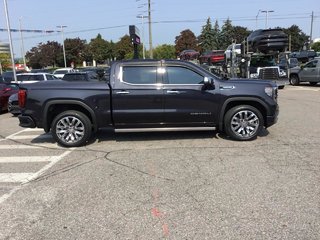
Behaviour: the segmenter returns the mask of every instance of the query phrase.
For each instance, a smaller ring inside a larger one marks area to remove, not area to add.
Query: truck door
[[[313,60],[305,65],[299,74],[300,80],[303,81],[312,82],[316,82],[319,77],[319,67],[317,66],[318,62],[318,60]]]
[[[157,66],[155,61],[152,64],[138,65],[131,64],[119,66],[116,72],[119,73],[111,84],[112,88],[112,99],[113,119],[116,128],[148,128],[159,127],[163,121],[163,90],[161,85],[158,80]]]
[[[217,96],[214,89],[204,89],[204,75],[194,69],[182,66],[171,66],[169,65],[165,67],[164,82],[164,123],[170,127],[211,127],[217,124],[216,114],[217,112]]]

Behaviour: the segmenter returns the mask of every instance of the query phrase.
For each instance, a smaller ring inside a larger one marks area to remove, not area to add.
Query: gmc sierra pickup
[[[19,104],[23,112],[19,116],[20,126],[32,128],[43,128],[45,132],[51,132],[55,140],[61,145],[67,147],[83,146],[90,138],[92,133],[102,128],[111,128],[116,132],[180,131],[213,130],[225,131],[227,135],[236,140],[250,140],[256,137],[264,126],[266,128],[276,123],[278,115],[277,92],[277,87],[272,81],[252,80],[223,80],[193,63],[175,60],[132,60],[112,63],[109,80],[102,82],[70,82],[58,80],[21,85],[19,92]]]

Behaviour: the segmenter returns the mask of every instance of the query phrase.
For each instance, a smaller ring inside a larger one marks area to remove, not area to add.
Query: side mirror
[[[204,77],[204,85],[207,86],[213,86],[214,84],[214,83],[213,79],[208,77]]]

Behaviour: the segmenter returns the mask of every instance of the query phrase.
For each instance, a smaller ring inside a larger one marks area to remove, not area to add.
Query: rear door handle
[[[170,94],[179,94],[180,92],[181,91],[173,90],[167,90],[167,93]]]

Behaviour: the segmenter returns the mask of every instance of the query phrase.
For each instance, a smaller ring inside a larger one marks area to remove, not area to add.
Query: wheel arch
[[[69,110],[73,110],[81,112],[87,116],[91,122],[93,127],[93,131],[97,131],[97,122],[96,117],[94,112],[89,106],[82,102],[78,100],[54,100],[47,102],[47,103],[44,108],[43,113],[43,127],[45,131],[45,132],[49,132],[51,127],[52,122],[55,117],[56,116],[62,112]]]
[[[267,121],[268,110],[267,104],[262,101],[262,100],[254,98],[231,98],[233,99],[228,99],[223,105],[220,112],[219,121],[219,130],[224,130],[224,122],[225,114],[232,108],[236,106],[243,105],[248,105],[254,107],[258,110],[259,110],[263,117],[264,121],[264,125],[265,125]]]

